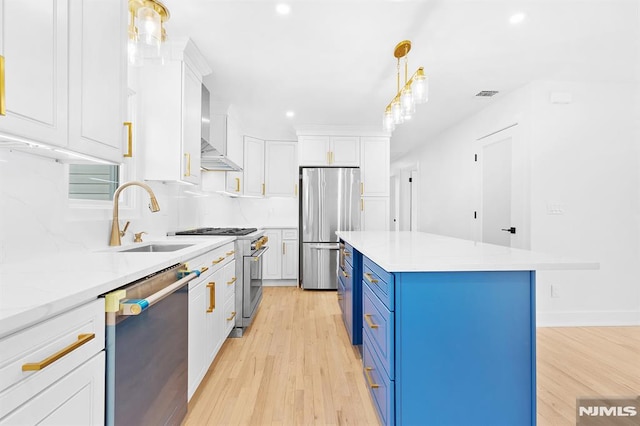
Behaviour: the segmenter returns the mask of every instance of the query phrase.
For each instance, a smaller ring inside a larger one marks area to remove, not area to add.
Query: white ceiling
[[[276,1],[165,0],[172,16],[166,27],[169,36],[190,36],[207,59],[214,72],[205,79],[215,100],[235,105],[248,132],[265,139],[295,139],[295,127],[310,125],[366,126],[381,130],[382,111],[395,93],[396,62],[393,53],[394,45],[405,38],[414,44],[409,57],[409,73],[423,65],[430,80],[430,103],[418,106],[413,121],[398,126],[392,137],[392,157],[396,157],[492,102],[505,93],[536,79],[578,80],[612,80],[637,81],[640,71],[638,64],[640,33],[639,2],[635,0],[439,0],[427,1],[325,0],[281,0],[291,5],[291,14],[283,17],[275,12]],[[500,94],[491,99],[474,97],[479,90],[499,90]],[[519,25],[511,25],[508,18],[519,11],[527,16]],[[295,110],[293,120],[285,117],[286,110]]]

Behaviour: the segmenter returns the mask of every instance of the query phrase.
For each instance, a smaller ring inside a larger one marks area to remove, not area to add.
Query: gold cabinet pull
[[[364,277],[371,283],[378,283],[378,280],[374,278],[373,277],[370,273],[363,273]]]
[[[236,279],[238,278],[234,277],[229,281],[228,280],[227,285],[231,285],[235,283],[238,280]]]
[[[360,202],[361,206],[361,211],[364,211],[364,200],[361,198]]]
[[[207,267],[202,267],[200,272],[203,273],[207,271],[208,271],[209,268]]]
[[[235,178],[236,182],[236,192],[240,192],[240,178],[235,177],[237,178]]]
[[[236,315],[236,312],[234,311],[232,311],[230,317],[226,318],[227,321],[230,321],[234,319]]]
[[[262,195],[265,195],[265,183],[262,183]]]
[[[127,141],[128,139],[127,146],[127,153],[122,156],[126,158],[130,158],[132,157],[133,149],[133,137],[132,122],[126,122],[122,123],[127,127]]]
[[[185,172],[184,177],[190,177],[191,175],[191,157],[190,153],[185,153],[184,155],[187,161],[186,174]]]
[[[210,296],[210,302],[209,306],[207,310],[207,313],[211,313],[214,311],[215,307],[215,282],[211,282],[205,287],[209,288]]]
[[[351,255],[351,254],[348,250],[345,249],[344,251],[343,249],[343,253],[345,257],[350,257]]]
[[[364,184],[362,181],[360,184],[361,195],[365,194],[364,193]]]
[[[373,323],[371,319],[372,315],[370,314],[365,314],[364,316],[365,320],[371,329],[377,329],[379,326],[377,324]]]
[[[298,196],[298,184],[295,184],[294,187],[294,196]]]
[[[225,253],[227,254],[225,255],[229,256],[234,254],[235,252],[235,250],[233,250]]]
[[[218,264],[223,261],[224,261],[225,257],[220,257],[216,260],[212,261],[212,264]]]
[[[349,278],[349,276],[345,271],[341,271],[343,275],[345,278]]]
[[[39,362],[35,363],[27,363],[22,365],[22,371],[39,371],[73,351],[96,337],[94,333],[89,334],[79,334],[77,340],[73,343],[59,351]]]
[[[365,373],[368,384],[370,388],[374,389],[379,388],[379,385],[373,382],[373,380],[370,372],[374,369],[371,367],[365,367]]]
[[[5,80],[5,60],[4,56],[0,55],[0,115],[6,115],[6,101]]]

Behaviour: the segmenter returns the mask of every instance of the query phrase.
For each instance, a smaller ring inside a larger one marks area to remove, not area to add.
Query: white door
[[[245,136],[244,141],[245,148],[244,153],[244,181],[245,185],[243,191],[244,195],[262,196],[265,194],[264,171],[264,141],[256,138]]]
[[[265,141],[265,172],[266,196],[293,197],[297,196],[298,172],[297,159],[296,142]]]
[[[398,219],[399,215],[399,179],[397,175],[390,176],[390,220],[389,229],[392,231],[399,231],[399,223]]]
[[[327,136],[305,136],[299,138],[299,166],[323,166],[329,164],[330,138]]]
[[[283,240],[282,276],[282,279],[298,279],[298,240]]]
[[[191,70],[189,66],[183,63],[183,94],[182,127],[182,148],[183,158],[182,180],[192,183],[199,183],[200,177],[201,126],[201,95],[202,93],[201,82],[197,74]]]
[[[482,241],[486,243],[496,244],[510,247],[512,233],[504,230],[516,225],[512,221],[511,200],[512,188],[512,139],[510,135],[505,135],[495,142],[485,145],[482,149],[482,205],[481,209]]]
[[[207,321],[206,312],[208,305],[208,293],[204,281],[189,289],[189,312],[188,335],[188,399],[190,400],[205,374],[208,367],[206,361],[207,347],[206,331]]]
[[[262,257],[263,259],[263,279],[282,279],[282,258],[281,251],[284,251],[284,247],[281,249],[282,241],[280,230],[267,230],[264,235],[268,238],[270,249],[265,252]]]
[[[360,164],[360,137],[331,137],[331,144],[330,148],[329,165],[334,166],[349,166],[358,167]]]

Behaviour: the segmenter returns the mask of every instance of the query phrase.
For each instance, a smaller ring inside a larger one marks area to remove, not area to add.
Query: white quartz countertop
[[[598,262],[578,260],[541,253],[421,232],[346,232],[338,231],[337,235],[388,272],[398,272],[475,271],[540,270],[586,269],[599,269]]]
[[[206,237],[188,238],[164,239],[162,243],[193,244],[192,246],[172,252],[138,253],[124,253],[113,251],[116,247],[90,252],[61,253],[49,256],[26,259],[20,262],[0,265],[0,337],[8,335],[28,326],[87,302],[101,295],[162,269],[191,259],[225,244],[234,241],[236,237]],[[139,245],[150,244],[146,242]]]

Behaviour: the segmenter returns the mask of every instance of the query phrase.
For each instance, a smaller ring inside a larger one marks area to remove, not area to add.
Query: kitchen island
[[[535,271],[545,269],[597,269],[598,263],[566,259],[533,252],[420,232],[338,232],[347,253],[353,251],[353,259],[360,259],[361,265],[352,265],[359,275],[352,276],[354,296],[352,310],[357,313],[357,304],[361,303],[362,315],[353,319],[353,328],[362,327],[363,371],[382,424],[469,425],[532,425],[536,424]]]

